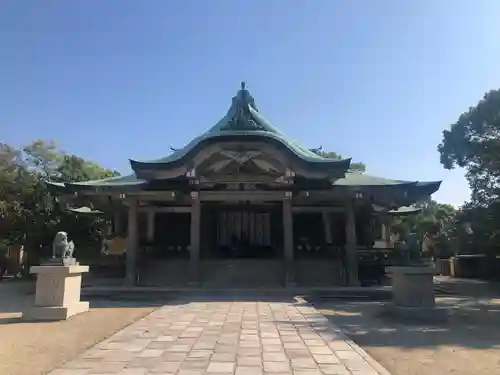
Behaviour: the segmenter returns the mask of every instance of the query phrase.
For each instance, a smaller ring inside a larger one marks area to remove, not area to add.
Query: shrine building
[[[323,157],[293,141],[270,123],[258,109],[252,96],[243,83],[233,99],[227,114],[215,125],[180,149],[176,149],[164,158],[148,161],[129,160],[134,174],[91,181],[68,183],[49,182],[54,192],[65,202],[84,201],[86,207],[74,211],[99,211],[112,220],[114,235],[124,239],[124,282],[129,285],[223,287],[257,287],[357,285],[359,253],[366,250],[393,248],[388,222],[390,216],[415,212],[410,205],[427,198],[439,189],[441,181],[426,182],[395,180],[374,176],[350,169],[351,159],[337,160]]]

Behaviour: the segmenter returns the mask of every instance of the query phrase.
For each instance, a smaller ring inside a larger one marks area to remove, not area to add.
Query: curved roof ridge
[[[285,134],[278,129],[268,120],[257,110],[255,110],[250,107],[250,113],[255,117],[265,124],[266,127],[272,132],[286,138]],[[313,152],[307,148],[304,147],[297,142],[289,139],[288,141],[296,147],[300,149],[304,154],[314,159],[323,160],[333,160],[324,157]]]
[[[184,157],[202,142],[209,139],[215,139],[221,137],[232,137],[247,136],[260,137],[270,139],[277,141],[283,145],[305,162],[318,163],[324,163],[330,165],[350,165],[350,158],[338,160],[323,157],[302,146],[297,142],[290,139],[262,115],[257,108],[255,101],[249,91],[245,89],[245,85],[243,82],[236,96],[233,97],[231,105],[225,116],[220,119],[216,124],[199,136],[193,139],[185,146],[176,150],[169,155],[155,160],[143,161],[130,160],[132,167],[147,164],[168,164],[172,162],[176,162]]]

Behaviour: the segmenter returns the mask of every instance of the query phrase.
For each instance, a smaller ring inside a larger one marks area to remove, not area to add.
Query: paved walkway
[[[351,346],[339,329],[331,325],[326,318],[313,307],[280,302],[194,302],[163,307],[105,340],[62,367],[53,371],[48,375],[78,375],[101,374],[137,375],[156,374],[195,375],[210,374],[260,375],[264,374],[281,375],[370,375],[387,374],[370,358],[355,345]]]

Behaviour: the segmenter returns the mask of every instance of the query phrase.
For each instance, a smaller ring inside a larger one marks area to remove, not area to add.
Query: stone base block
[[[89,310],[89,303],[80,301],[82,273],[88,272],[89,266],[73,265],[44,265],[31,267],[31,273],[37,274],[36,291],[34,306],[30,307],[23,312],[23,318],[33,320],[65,320],[74,315]]]
[[[46,307],[40,306],[34,306],[29,308],[23,313],[22,317],[27,320],[44,321],[65,320],[72,316],[89,310],[89,302],[85,301],[81,301],[76,304],[69,306],[50,306]]]
[[[435,274],[435,269],[431,266],[393,266],[386,268],[388,274],[392,275],[392,285],[393,301],[394,305],[399,307],[420,308],[433,308],[435,304],[434,287],[433,278]]]

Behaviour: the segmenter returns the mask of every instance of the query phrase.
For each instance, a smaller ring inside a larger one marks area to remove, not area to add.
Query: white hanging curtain
[[[233,240],[240,241],[244,240],[249,242],[251,244],[261,246],[270,246],[271,238],[271,226],[270,213],[256,213],[252,211],[224,211],[219,214],[218,227],[218,241],[220,246],[228,246],[232,244]]]

